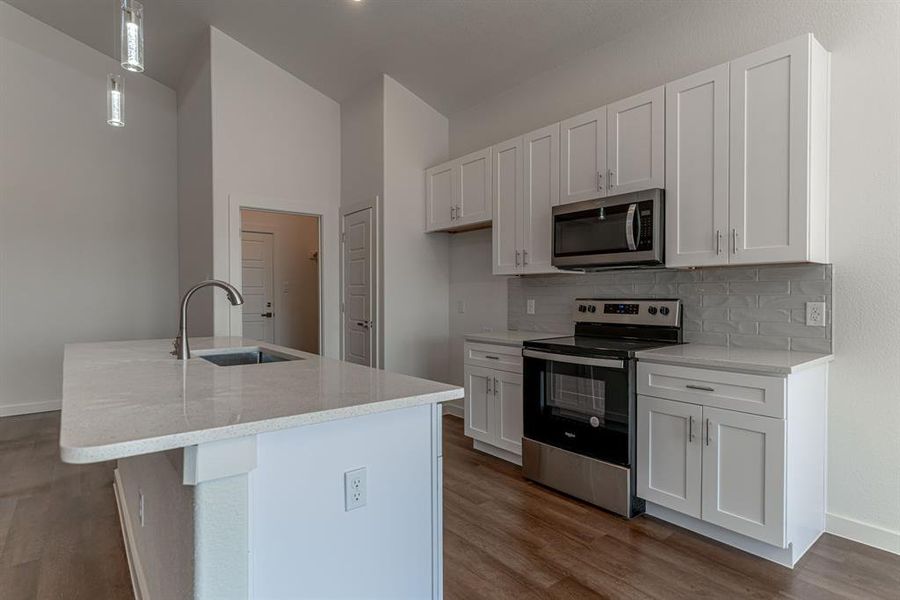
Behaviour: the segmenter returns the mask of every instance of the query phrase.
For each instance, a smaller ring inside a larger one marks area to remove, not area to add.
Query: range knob
[[[667,307],[663,306],[659,308],[659,310],[660,314],[664,316],[668,315],[670,313],[670,309]]]
[[[578,307],[578,311],[581,312],[585,312],[587,311],[587,307],[584,305],[579,305]]]
[[[591,313],[595,313],[596,311],[596,306],[594,305],[589,305],[588,307],[588,311]]]
[[[648,309],[649,314],[653,315],[657,314],[657,307],[653,306],[649,306]]]

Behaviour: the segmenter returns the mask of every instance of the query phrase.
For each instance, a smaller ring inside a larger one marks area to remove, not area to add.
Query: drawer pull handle
[[[485,355],[486,360],[487,359],[498,360],[501,359],[497,356],[489,355]]]
[[[691,389],[704,391],[711,392],[715,391],[714,388],[706,386],[696,385],[692,384],[688,384],[684,387]]]

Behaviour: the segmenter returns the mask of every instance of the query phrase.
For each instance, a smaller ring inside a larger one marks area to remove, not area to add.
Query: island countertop
[[[240,338],[191,338],[192,350],[196,353],[254,348],[270,349],[302,359],[275,363],[220,367],[198,356],[182,362],[171,356],[172,340],[151,340],[68,344],[65,349],[60,445],[62,461],[70,463],[92,463],[184,447],[192,445],[361,415],[463,398],[462,388],[331,359],[274,345]]]

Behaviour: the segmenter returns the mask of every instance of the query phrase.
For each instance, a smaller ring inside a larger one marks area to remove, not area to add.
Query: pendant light
[[[141,3],[136,0],[121,0],[120,54],[122,67],[127,70],[135,72],[144,72],[144,44],[143,7]]]
[[[107,78],[107,123],[112,126],[117,127],[125,127],[124,112],[124,100],[123,79],[121,75],[117,74],[109,74]]]

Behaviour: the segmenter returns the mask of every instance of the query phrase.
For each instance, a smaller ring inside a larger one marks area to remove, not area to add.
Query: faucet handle
[[[176,356],[178,355],[178,350],[180,343],[180,337],[181,339],[180,333],[173,341],[173,349],[170,353],[171,355]]]

